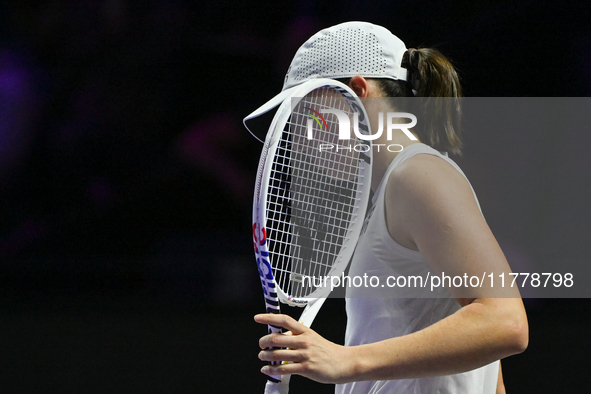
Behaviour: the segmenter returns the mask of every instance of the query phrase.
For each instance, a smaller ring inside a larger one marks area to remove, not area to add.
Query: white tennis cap
[[[402,58],[407,49],[404,43],[384,27],[365,22],[346,22],[322,30],[311,37],[297,51],[286,74],[282,91],[277,95],[244,119],[244,121],[262,115],[283,102],[290,94],[294,87],[304,82],[315,79],[324,78],[336,79],[358,76],[374,78],[387,78],[397,80],[406,80],[407,70],[401,66]]]
[[[356,76],[379,78],[388,78],[398,80],[406,80],[406,69],[401,67],[402,58],[407,49],[404,43],[388,30],[380,26],[365,22],[347,22],[322,30],[314,35],[299,48],[288,70],[282,91],[308,80],[320,78],[348,78]]]

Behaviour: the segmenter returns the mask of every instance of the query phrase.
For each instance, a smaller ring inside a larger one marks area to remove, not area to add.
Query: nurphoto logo
[[[371,146],[365,141],[374,141],[381,137],[385,129],[386,132],[386,139],[392,142],[394,130],[400,130],[411,140],[415,141],[418,139],[408,130],[417,125],[417,119],[415,115],[405,112],[378,112],[378,128],[375,133],[371,134],[366,118],[359,119],[360,113],[363,114],[360,110],[353,112],[353,126],[352,128],[356,138],[360,139],[360,144],[354,145],[343,145],[328,143],[323,143],[319,145],[319,150],[354,150],[360,152],[368,152]],[[332,114],[336,116],[338,124],[338,136],[339,140],[351,140],[351,123],[349,115],[345,112],[341,110],[329,108],[321,109],[318,111],[308,107],[303,107],[309,112],[305,115],[311,116],[307,120],[307,138],[310,140],[314,139],[314,122],[316,122],[321,130],[328,131],[328,124],[323,114]],[[372,144],[379,151],[382,146],[392,152],[399,152],[403,150],[403,146],[399,144]],[[401,119],[410,119],[410,122],[398,123]]]

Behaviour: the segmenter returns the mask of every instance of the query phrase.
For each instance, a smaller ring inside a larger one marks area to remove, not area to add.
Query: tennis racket
[[[280,302],[305,308],[299,321],[309,327],[330,291],[330,281],[326,287],[321,279],[331,276],[339,276],[346,269],[354,250],[360,233],[369,199],[371,175],[371,145],[361,136],[370,134],[368,117],[360,100],[350,88],[335,80],[320,79],[304,83],[282,102],[274,117],[265,139],[257,173],[253,205],[253,238],[256,259],[268,313],[280,313]],[[269,377],[265,393],[288,393],[289,375]],[[281,332],[281,327],[269,326],[269,333]]]

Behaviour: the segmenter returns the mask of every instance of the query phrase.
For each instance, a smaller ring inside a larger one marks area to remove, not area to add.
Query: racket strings
[[[360,153],[352,149],[327,149],[331,145],[336,146],[338,142],[338,123],[335,116],[325,116],[321,125],[313,122],[313,139],[308,138],[308,123],[311,108],[319,112],[322,108],[339,109],[347,114],[351,113],[348,103],[340,94],[326,90],[306,96],[294,109],[278,144],[270,176],[267,201],[267,231],[272,266],[279,286],[288,294],[296,298],[305,297],[316,289],[313,281],[303,282],[303,276],[322,278],[329,274],[336,262],[342,246],[348,238],[352,224],[356,222],[356,205],[359,200],[359,184],[364,179],[359,169]],[[321,144],[325,144],[325,150],[321,149]]]

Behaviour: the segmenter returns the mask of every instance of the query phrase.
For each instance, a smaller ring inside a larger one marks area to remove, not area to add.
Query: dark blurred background
[[[257,338],[266,332],[252,321],[252,315],[263,310],[250,239],[251,195],[261,145],[242,127],[241,119],[281,89],[283,77],[296,48],[319,29],[348,20],[365,20],[386,26],[410,46],[434,46],[452,59],[459,69],[467,96],[588,96],[591,92],[591,2],[489,1],[293,1],[193,2],[186,0],[25,1],[0,3],[0,391],[10,393],[163,392],[260,393],[265,380],[259,373]],[[534,126],[481,134],[467,126],[465,155],[457,160],[473,183],[489,222],[516,272],[540,265],[559,271],[562,261],[588,266],[591,253],[589,224],[591,131],[586,123],[570,127],[542,128]],[[527,352],[503,361],[508,393],[588,392],[589,318],[590,300],[527,299],[531,338]],[[314,326],[325,336],[342,342],[345,319],[341,300],[329,300]],[[332,388],[295,379],[293,392],[332,392]]]

